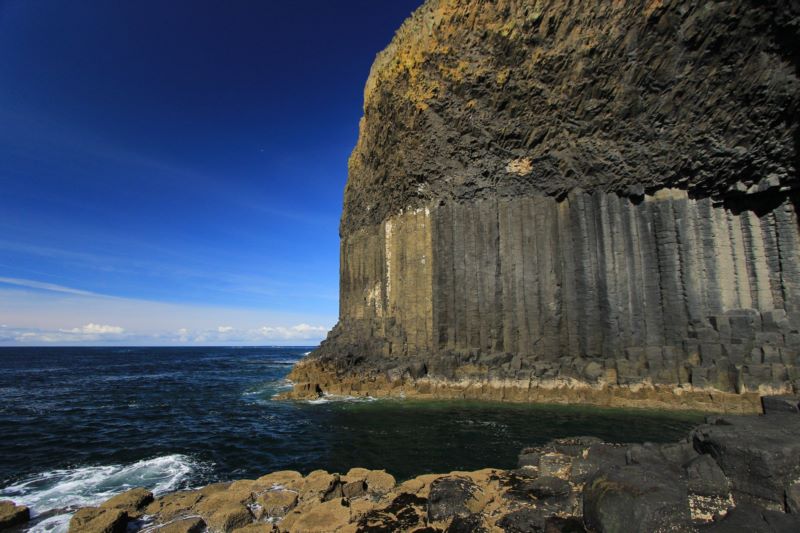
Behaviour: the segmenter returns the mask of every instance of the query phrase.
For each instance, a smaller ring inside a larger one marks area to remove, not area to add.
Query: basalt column
[[[376,59],[368,78],[358,143],[351,157],[341,225],[340,320],[323,345],[292,371],[295,398],[324,393],[486,398],[755,411],[758,394],[796,392],[800,386],[800,242],[797,207],[800,10],[794,3],[662,1],[605,2],[429,0],[399,29],[391,44]]]

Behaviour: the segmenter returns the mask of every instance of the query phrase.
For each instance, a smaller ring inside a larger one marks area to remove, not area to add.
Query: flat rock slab
[[[762,416],[725,416],[709,417],[708,423],[697,428],[692,434],[694,445],[697,450],[712,457],[731,481],[734,498],[737,502],[752,503],[780,511],[784,510],[786,489],[800,478],[800,416],[789,414],[770,414]]]

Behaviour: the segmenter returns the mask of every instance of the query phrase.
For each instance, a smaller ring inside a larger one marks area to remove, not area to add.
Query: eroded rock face
[[[488,398],[515,401],[568,401],[612,405],[758,411],[758,394],[793,393],[800,387],[800,245],[797,211],[799,9],[795,3],[654,1],[565,3],[547,0],[480,2],[429,0],[403,25],[388,48],[377,57],[367,84],[359,140],[350,160],[341,227],[340,321],[321,348],[292,374],[297,398],[325,393]]]

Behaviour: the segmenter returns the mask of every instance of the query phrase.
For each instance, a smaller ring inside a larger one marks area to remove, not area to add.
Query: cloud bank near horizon
[[[12,345],[16,346],[85,344],[112,345],[245,345],[288,344],[315,345],[324,337],[328,330],[326,326],[316,326],[303,323],[291,326],[263,326],[253,329],[240,329],[229,326],[221,326],[207,330],[198,330],[183,328],[174,331],[152,332],[141,332],[129,331],[119,326],[89,323],[79,327],[48,330],[37,328],[18,328],[0,324],[0,345]]]
[[[316,345],[323,339],[335,321],[334,317],[281,312],[274,310],[208,306],[140,300],[103,295],[55,285],[33,282],[22,284],[20,280],[0,279],[8,285],[0,288],[0,346],[75,345]]]

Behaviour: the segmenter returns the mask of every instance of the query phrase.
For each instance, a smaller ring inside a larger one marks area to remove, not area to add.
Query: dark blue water
[[[428,472],[514,466],[519,448],[566,436],[593,435],[615,442],[669,441],[684,437],[700,415],[569,407],[458,402],[376,401],[276,402],[270,398],[287,386],[284,377],[309,348],[247,348],[0,348],[0,496],[29,503],[38,514],[56,508],[90,504],[130,486],[145,485],[161,492],[221,480],[257,476],[279,469],[347,471],[350,467],[384,468],[401,479]],[[63,530],[63,516],[46,523],[41,529]]]

